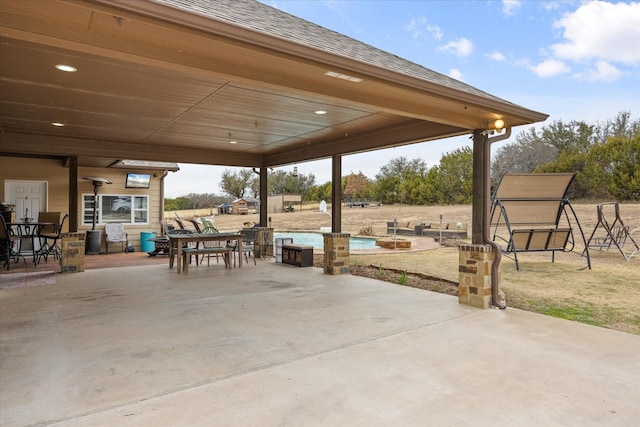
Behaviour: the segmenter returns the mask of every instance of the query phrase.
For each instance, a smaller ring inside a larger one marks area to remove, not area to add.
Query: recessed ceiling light
[[[70,65],[62,64],[56,64],[55,67],[57,69],[64,72],[76,72],[77,70],[77,68]]]
[[[316,113],[314,114],[321,115],[327,114],[327,111],[322,110],[318,110],[314,112]]]
[[[228,143],[233,144],[237,144],[237,141],[231,141]]]
[[[58,127],[62,127],[66,125],[65,124],[60,122],[52,122],[51,124],[54,126]]]
[[[355,77],[335,72],[329,71],[328,71],[323,74],[327,76],[344,80],[350,81],[356,83],[362,82],[362,79]]]

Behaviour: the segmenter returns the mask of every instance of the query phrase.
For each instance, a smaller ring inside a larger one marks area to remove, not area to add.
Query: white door
[[[25,217],[31,218],[37,222],[39,212],[47,209],[47,181],[13,181],[5,180],[5,197],[9,203],[15,205],[15,221],[20,221]],[[20,251],[31,251],[33,242],[33,249],[38,250],[41,246],[37,239],[32,241],[30,239],[21,241],[20,247]]]
[[[8,203],[15,205],[15,216],[17,222],[26,216],[37,222],[39,212],[47,209],[47,181],[15,181],[5,180],[5,197]]]

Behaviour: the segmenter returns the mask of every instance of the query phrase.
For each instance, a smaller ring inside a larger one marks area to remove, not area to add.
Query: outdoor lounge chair
[[[128,247],[128,234],[125,232],[124,225],[120,223],[110,223],[105,225],[105,237],[106,249],[107,255],[109,252],[109,243],[122,243],[122,251],[125,251],[125,248]]]
[[[194,229],[197,233],[202,233],[203,231],[203,224],[199,222],[194,218],[190,218],[186,220],[189,222],[193,225]]]
[[[175,219],[176,222],[179,228],[180,229],[184,230],[188,229],[186,226],[185,221],[176,214]]]

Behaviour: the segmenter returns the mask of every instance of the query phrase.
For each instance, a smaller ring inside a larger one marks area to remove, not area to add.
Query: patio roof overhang
[[[0,97],[0,154],[55,156],[78,156],[78,164],[110,164],[121,159],[252,167],[268,167],[468,134],[475,129],[490,129],[498,117],[509,127],[543,121],[548,116],[519,106],[376,49],[258,3],[243,1],[218,1],[214,7],[188,10],[175,1],[75,0],[38,1],[4,0],[0,6]],[[73,65],[78,72],[66,73],[53,68],[57,64]],[[292,22],[289,38],[281,25],[274,25],[284,18]]]

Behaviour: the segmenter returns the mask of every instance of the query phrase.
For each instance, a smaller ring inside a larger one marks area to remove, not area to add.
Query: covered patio
[[[9,156],[56,159],[68,168],[68,194],[56,194],[58,210],[69,210],[69,231],[80,229],[78,169],[89,167],[111,168],[123,160],[194,163],[252,168],[260,175],[260,224],[267,224],[267,178],[269,168],[325,158],[332,159],[332,200],[341,200],[342,156],[371,150],[473,134],[475,162],[474,241],[480,243],[484,202],[483,175],[488,175],[486,146],[492,133],[545,120],[547,115],[513,103],[399,57],[255,1],[221,0],[215,2],[96,0],[57,0],[52,8],[47,1],[4,0],[0,9],[0,86],[1,122],[0,159],[10,165]],[[338,204],[332,213],[332,231],[341,232],[341,211]],[[26,174],[22,179],[36,179]]]
[[[202,268],[178,275],[165,264],[101,269],[55,276],[56,284],[0,291],[0,423],[4,426],[41,425],[306,425],[578,425],[632,424],[638,420],[638,337],[515,310],[476,310],[447,296],[348,275],[324,275],[320,269],[289,267],[265,261],[242,269]],[[107,168],[123,159],[211,164],[254,168],[260,175],[261,223],[266,223],[268,168],[320,158],[332,158],[333,200],[341,200],[341,156],[368,150],[471,134],[474,141],[473,243],[482,244],[488,212],[488,150],[492,132],[546,120],[546,115],[517,105],[403,59],[257,3],[248,1],[188,2],[184,1],[58,0],[52,8],[49,2],[6,0],[0,4],[0,102],[3,108],[0,138],[0,179],[13,158],[55,160],[69,175],[51,188],[49,210],[70,211],[69,231],[82,230],[79,171],[86,167]],[[20,168],[20,179],[48,179],[36,168]],[[332,231],[341,232],[340,208],[332,213]],[[53,65],[71,65],[76,71],[64,74]]]
[[[4,426],[45,425],[134,425],[138,426],[189,425],[411,426],[426,425],[565,426],[634,425],[640,419],[638,354],[640,337],[517,310],[481,310],[458,304],[454,297],[349,275],[331,276],[316,268],[297,268],[262,260],[257,267],[227,270],[215,267],[191,269],[188,275],[178,275],[165,264],[88,270],[78,274],[56,275],[56,284],[3,290],[0,294],[0,341],[1,363],[0,423]]]

